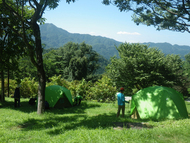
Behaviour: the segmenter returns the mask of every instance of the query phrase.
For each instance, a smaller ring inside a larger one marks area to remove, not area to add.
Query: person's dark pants
[[[75,98],[74,103],[73,105],[76,106],[76,105],[80,105],[81,103],[81,99],[79,99]]]
[[[81,99],[79,99],[79,101],[78,105],[82,104],[81,103]]]
[[[20,107],[20,98],[15,98],[14,103],[15,108],[18,107]]]
[[[125,105],[118,105],[117,117],[119,117],[120,113],[121,109],[122,111],[122,117],[124,117],[125,111]]]

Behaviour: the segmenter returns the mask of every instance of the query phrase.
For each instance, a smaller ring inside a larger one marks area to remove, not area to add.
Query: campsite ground
[[[0,105],[0,143],[15,142],[24,143],[45,142],[62,143],[89,142],[93,143],[128,142],[155,142],[162,142],[180,143],[178,142],[188,143],[190,139],[190,119],[171,120],[155,121],[138,120],[134,120],[129,117],[129,111],[130,105],[126,104],[126,113],[127,113],[125,118],[116,118],[117,104],[115,103],[108,103],[86,102],[83,101],[81,105],[70,108],[58,109],[52,109],[48,110],[42,115],[37,115],[35,106],[29,106],[28,99],[21,99],[21,107],[15,109],[13,105],[13,98],[6,98],[6,104]],[[190,102],[186,102],[189,116],[190,114]]]

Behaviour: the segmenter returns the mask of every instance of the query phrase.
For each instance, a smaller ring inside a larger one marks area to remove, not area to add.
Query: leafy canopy
[[[92,46],[85,44],[84,42],[80,44],[71,42],[68,42],[68,43],[56,50],[53,50],[48,53],[47,52],[44,56],[44,62],[46,71],[50,71],[51,69],[52,73],[48,72],[50,75],[47,76],[51,76],[56,73],[56,75],[59,74],[63,77],[68,80],[80,80],[83,78],[87,79],[93,76],[98,68],[99,68],[98,62],[99,60],[99,54],[93,50],[92,51]]]
[[[132,92],[132,89],[137,88],[137,89],[144,88],[155,85],[172,87],[174,85],[179,85],[181,84],[179,79],[182,75],[181,69],[182,69],[183,62],[178,55],[169,55],[165,56],[162,52],[155,48],[150,48],[149,49],[147,45],[135,44],[131,44],[125,43],[120,45],[117,49],[119,53],[120,58],[114,57],[111,58],[111,62],[112,63],[107,66],[107,72],[110,78],[113,79],[117,87],[121,87],[122,86],[126,88],[128,93]]]
[[[190,22],[190,1],[188,0],[112,0],[103,0],[103,3],[107,5],[111,4],[111,3],[118,7],[120,11],[134,11],[133,20],[137,25],[141,23],[145,24],[148,26],[152,25],[156,27],[158,31],[159,30],[167,29],[169,30],[181,32],[186,32],[190,33],[190,28],[189,30]]]

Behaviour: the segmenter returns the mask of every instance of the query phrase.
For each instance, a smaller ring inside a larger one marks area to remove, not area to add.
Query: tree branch
[[[170,13],[174,15],[178,15],[177,16],[182,18],[186,20],[188,20],[190,19],[183,16],[179,15],[181,14],[175,13],[173,12],[164,7],[156,0],[155,0],[156,4],[162,8],[162,9],[168,11],[166,12]]]
[[[31,0],[29,0],[29,3],[32,8],[36,10],[36,9],[31,2]]]
[[[46,9],[48,0],[45,0],[45,3],[41,11],[40,18],[42,18],[43,13],[45,10]]]

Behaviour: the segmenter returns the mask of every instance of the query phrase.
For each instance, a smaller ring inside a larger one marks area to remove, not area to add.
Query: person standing
[[[18,107],[20,107],[20,85],[18,85],[15,90],[14,95],[14,104],[15,108]]]
[[[121,116],[120,115],[120,111],[122,110],[122,117],[124,117],[125,111],[125,104],[126,100],[125,102],[125,97],[123,93],[124,92],[124,88],[122,87],[121,86],[120,91],[117,95],[118,105],[117,117]]]

